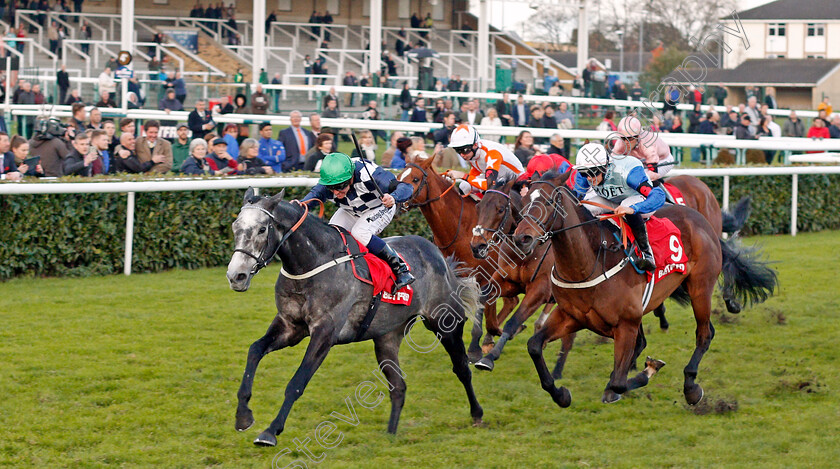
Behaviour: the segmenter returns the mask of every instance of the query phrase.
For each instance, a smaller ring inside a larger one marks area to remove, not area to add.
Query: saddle
[[[666,202],[675,205],[686,205],[682,194],[680,190],[674,185],[662,180],[663,179],[659,179],[654,181],[652,185],[661,187],[666,193]]]
[[[669,219],[652,216],[646,222],[646,227],[648,234],[648,238],[656,263],[656,270],[652,272],[646,272],[638,269],[631,259],[630,263],[638,273],[647,275],[649,282],[652,278],[653,284],[670,274],[676,272],[684,273],[688,259],[684,252],[680,231]],[[627,229],[626,234],[630,246],[624,251],[630,257],[630,249],[634,250],[636,254],[640,254],[631,229]],[[613,224],[609,224],[614,235],[620,244],[619,231]]]
[[[350,257],[350,262],[355,278],[362,282],[373,286],[373,293],[374,297],[381,295],[383,301],[391,304],[410,305],[413,295],[413,291],[410,285],[401,289],[394,295],[390,294],[394,285],[395,278],[392,270],[386,262],[369,252],[367,248],[354,238],[351,233],[344,228],[336,225],[331,225],[338,231],[342,238],[344,245],[344,253]],[[410,271],[411,266],[406,262]],[[401,258],[405,261],[404,257],[400,254]]]

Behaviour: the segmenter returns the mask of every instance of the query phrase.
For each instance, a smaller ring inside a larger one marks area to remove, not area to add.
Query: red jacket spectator
[[[815,119],[813,126],[809,128],[807,135],[808,138],[823,138],[827,139],[830,138],[830,134],[829,130],[825,125],[823,121],[819,119]],[[810,151],[806,153],[819,153],[821,152],[815,151]]]

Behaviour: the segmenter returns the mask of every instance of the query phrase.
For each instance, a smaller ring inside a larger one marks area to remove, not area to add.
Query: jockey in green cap
[[[397,208],[396,204],[407,201],[412,196],[412,186],[398,181],[392,173],[386,171],[369,161],[354,158],[342,153],[332,153],[325,156],[321,165],[319,182],[302,201],[317,199],[321,201],[332,200],[340,207],[328,222],[346,229],[373,254],[382,259],[392,268],[396,279],[393,292],[415,281],[407,266],[394,250],[378,236],[392,220]]]

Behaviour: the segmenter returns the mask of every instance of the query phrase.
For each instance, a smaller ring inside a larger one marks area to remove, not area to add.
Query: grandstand
[[[85,2],[81,13],[27,10],[15,10],[12,24],[0,24],[5,36],[8,30],[22,25],[27,32],[23,54],[5,41],[4,50],[12,56],[19,57],[23,75],[54,83],[54,71],[63,64],[86,101],[94,101],[96,78],[121,50],[128,50],[135,57],[131,66],[143,85],[143,91],[154,97],[158,87],[156,62],[162,62],[165,69],[181,71],[189,85],[189,99],[235,94],[230,86],[237,69],[244,69],[244,83],[256,83],[263,67],[271,80],[277,72],[285,84],[306,82],[304,57],[323,58],[328,72],[317,77],[329,84],[339,85],[348,70],[360,77],[380,68],[380,59],[374,38],[382,38],[381,49],[389,51],[396,62],[397,74],[390,77],[392,86],[406,80],[413,89],[420,87],[418,61],[398,56],[394,48],[398,38],[407,44],[420,44],[439,53],[422,65],[432,67],[432,76],[445,79],[457,73],[472,92],[496,89],[497,71],[517,69],[517,78],[529,86],[541,79],[547,68],[564,83],[571,83],[573,76],[570,70],[555,60],[532,48],[516,37],[490,27],[467,11],[468,3],[462,0],[444,0],[427,3],[406,0],[351,2],[328,1],[325,7],[332,15],[332,23],[309,24],[311,12],[299,3],[280,1],[276,10],[263,13],[266,4],[239,3],[235,5],[232,21],[226,11],[223,19],[190,17],[196,4],[182,0],[156,0],[131,4],[114,0],[98,2]],[[65,28],[67,35],[54,53],[49,48],[49,27],[54,23]],[[434,23],[433,28],[410,28],[412,13],[421,18],[430,15]],[[292,107],[308,104],[308,95],[297,95],[287,104]],[[81,37],[78,21],[85,21],[90,25],[91,38]],[[487,55],[482,53],[480,28],[487,27]],[[254,47],[255,34],[265,38],[264,49]],[[48,101],[56,92],[55,85],[44,86]],[[380,7],[381,18],[371,14],[374,3]],[[277,21],[262,21],[272,12]],[[157,33],[163,33],[162,41],[155,43]],[[197,48],[190,47],[190,39],[196,42]],[[502,72],[500,78],[509,77],[509,72]]]

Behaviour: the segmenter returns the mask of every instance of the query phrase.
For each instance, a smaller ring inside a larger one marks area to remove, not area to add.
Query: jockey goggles
[[[349,179],[345,181],[340,183],[325,186],[328,190],[333,191],[340,191],[344,189],[350,185],[351,181],[351,179]]]
[[[578,169],[578,173],[587,178],[595,178],[600,175],[604,174],[606,172],[604,167],[593,167],[589,168],[584,168]]]
[[[460,147],[453,148],[459,155],[463,155],[468,153],[472,151],[474,151],[473,145],[472,144]]]

